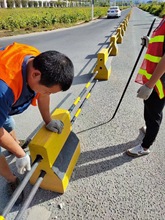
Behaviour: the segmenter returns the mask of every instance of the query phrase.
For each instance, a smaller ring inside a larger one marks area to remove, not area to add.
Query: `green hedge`
[[[152,4],[141,4],[140,3],[139,8],[150,13],[151,14],[152,14],[156,16],[162,17],[165,16],[165,3],[156,3],[158,4],[154,3],[150,3]]]
[[[13,31],[21,29],[43,28],[55,28],[61,24],[64,26],[69,24],[73,24],[82,21],[87,21],[91,20],[91,7],[86,7],[82,8],[83,7],[79,8],[22,8],[4,9],[0,9],[0,30],[9,30]],[[94,17],[97,17],[95,18],[106,16],[107,8],[105,7],[95,7],[94,10]]]

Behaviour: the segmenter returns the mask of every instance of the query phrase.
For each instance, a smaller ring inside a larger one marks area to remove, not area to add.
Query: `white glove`
[[[17,158],[16,161],[17,172],[21,174],[24,174],[26,170],[30,171],[31,169],[30,158],[28,154],[25,155],[25,156],[21,158]]]
[[[150,88],[145,85],[144,85],[140,87],[137,92],[137,97],[141,98],[145,100],[147,100],[151,94],[153,90],[153,88]]]
[[[151,37],[145,36],[144,35],[142,39],[141,37],[142,42],[141,45],[145,45],[143,46],[148,47],[149,42],[150,38]]]
[[[64,126],[63,122],[59,120],[51,120],[46,126],[47,129],[56,133],[60,133],[59,134],[61,133]]]

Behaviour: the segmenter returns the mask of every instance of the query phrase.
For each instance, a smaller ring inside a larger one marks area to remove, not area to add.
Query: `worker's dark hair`
[[[35,57],[33,61],[33,67],[41,72],[41,77],[40,84],[41,84],[47,87],[50,87],[54,85],[60,85],[62,90],[65,91],[69,89],[72,83],[74,75],[74,69],[72,61],[65,55],[59,52],[55,51],[47,51],[45,52],[44,52]]]

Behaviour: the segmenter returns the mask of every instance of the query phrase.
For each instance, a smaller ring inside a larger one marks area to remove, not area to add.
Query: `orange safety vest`
[[[135,82],[142,84],[145,84],[151,77],[157,65],[160,61],[165,51],[164,51],[165,31],[165,17],[164,17],[157,28],[154,30],[149,42],[148,48],[144,57],[144,59],[140,68],[137,76],[135,80]],[[160,99],[164,98],[165,96],[165,85],[163,82],[163,80],[159,79],[156,83],[154,88],[158,94]]]
[[[0,50],[0,79],[4,81],[12,90],[14,95],[14,103],[18,100],[21,94],[23,86],[22,66],[22,64],[24,60],[25,57],[29,55],[36,56],[40,54],[40,51],[33,47],[27,45],[14,42],[14,43],[6,47],[4,50]],[[39,95],[37,94],[36,94],[31,103],[32,105],[36,105],[36,99],[37,99]]]

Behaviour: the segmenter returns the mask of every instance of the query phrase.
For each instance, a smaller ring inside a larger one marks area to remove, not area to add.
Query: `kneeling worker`
[[[11,115],[19,114],[26,110],[30,104],[35,105],[37,100],[39,110],[45,123],[46,128],[52,132],[61,133],[64,125],[60,120],[52,120],[49,109],[50,94],[68,90],[72,83],[74,75],[74,69],[72,61],[68,57],[61,53],[56,51],[47,51],[42,53],[34,47],[28,45],[17,43],[16,42],[12,44],[0,49],[0,146],[13,153],[16,157],[16,165],[18,173],[23,174],[26,170],[30,170],[31,168],[29,155],[25,153],[19,144],[19,142],[16,137],[14,129],[14,120]],[[0,175],[6,179],[10,188],[13,193],[19,183],[19,180],[11,171],[4,155],[0,151]],[[20,203],[23,198],[23,194],[17,199],[17,203]]]

